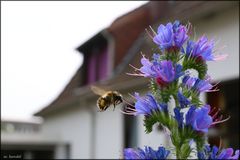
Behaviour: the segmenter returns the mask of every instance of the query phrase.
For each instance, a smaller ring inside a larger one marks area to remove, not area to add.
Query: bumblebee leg
[[[113,106],[113,112],[115,109],[115,105],[116,107],[115,101],[113,104],[114,108]]]
[[[109,106],[109,104],[107,104],[105,108],[103,110],[105,111]]]

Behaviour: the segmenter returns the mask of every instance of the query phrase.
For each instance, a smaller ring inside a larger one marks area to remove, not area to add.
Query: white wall
[[[101,158],[113,158],[117,159],[121,157],[123,138],[122,121],[122,117],[121,113],[117,109],[113,112],[111,108],[105,112],[97,112],[97,108],[94,100],[94,104],[88,104],[88,109],[82,106],[78,107],[68,106],[73,108],[69,111],[67,111],[53,115],[49,118],[45,119],[43,125],[43,132],[47,133],[54,137],[59,137],[59,143],[66,143],[70,144],[70,158],[78,159]],[[94,118],[91,116],[95,116]]]
[[[153,130],[150,134],[146,134],[145,131],[145,127],[143,126],[143,122],[144,116],[139,116],[138,119],[138,145],[140,148],[144,148],[144,146],[149,146],[153,148],[153,149],[157,149],[160,146],[166,146],[168,143],[167,139],[169,138],[166,133],[161,132],[157,130],[156,126],[153,126]]]
[[[90,113],[88,110],[84,109],[75,108],[70,111],[69,111],[51,116],[51,118],[45,119],[42,128],[43,132],[47,134],[51,137],[59,137],[59,143],[68,143],[70,146],[70,158],[91,158],[91,148],[90,144],[91,121]]]
[[[108,111],[102,112],[97,112],[96,115],[97,122],[96,123],[96,154],[94,158],[107,159],[105,158],[114,159],[119,159],[122,155],[121,156],[123,149],[123,117],[122,113],[119,112],[119,108],[117,107],[114,112],[112,107],[107,110]]]

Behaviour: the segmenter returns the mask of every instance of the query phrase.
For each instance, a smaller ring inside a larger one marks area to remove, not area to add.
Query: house
[[[128,93],[140,92],[142,94],[148,90],[146,79],[127,76],[125,73],[133,71],[127,64],[132,64],[139,68],[140,64],[141,52],[149,57],[156,48],[152,43],[151,39],[147,36],[144,30],[150,25],[155,29],[160,23],[164,23],[178,19],[184,22],[190,21],[196,28],[197,33],[200,35],[204,33],[210,36],[217,36],[221,39],[223,44],[229,45],[225,51],[229,53],[229,57],[225,62],[213,63],[209,63],[209,74],[217,81],[227,82],[234,79],[234,84],[239,82],[239,71],[238,67],[239,63],[239,38],[235,35],[239,35],[239,2],[234,2],[194,1],[190,2],[180,1],[150,1],[150,2],[118,18],[107,28],[101,31],[76,49],[84,56],[84,62],[63,90],[55,100],[38,112],[34,114],[43,118],[42,133],[50,138],[57,139],[58,143],[55,147],[60,150],[59,154],[55,154],[55,158],[121,158],[123,148],[128,147],[141,147],[148,145],[155,148],[161,144],[166,145],[170,145],[167,136],[157,126],[151,134],[145,135],[142,123],[143,117],[130,117],[122,114],[119,107],[113,112],[111,107],[105,112],[97,112],[96,101],[98,97],[90,89],[90,85],[96,85],[108,89],[119,90],[128,101],[134,101],[128,95]],[[208,101],[208,95],[202,95],[203,100]],[[239,105],[238,100],[236,103],[234,98],[234,105]],[[235,134],[239,136],[239,129]],[[229,142],[227,137],[225,146]],[[236,119],[236,114],[239,113],[234,110]]]

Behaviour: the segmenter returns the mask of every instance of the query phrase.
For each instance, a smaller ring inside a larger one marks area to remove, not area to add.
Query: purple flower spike
[[[156,75],[157,77],[155,78],[161,78],[164,82],[168,83],[173,81],[175,78],[175,70],[171,61],[165,60],[160,63],[155,63],[155,65],[153,66],[156,71],[157,74]]]
[[[219,149],[218,147],[214,146],[211,148],[210,145],[205,145],[203,151],[199,152],[198,153],[198,158],[201,159],[233,159],[237,160],[239,157],[239,150],[237,150],[236,149],[235,154],[234,153],[233,155],[234,151],[232,148],[228,148],[220,150]]]
[[[162,25],[161,24],[158,28],[157,36],[156,34],[153,40],[159,47],[162,51],[166,49],[175,48],[176,48],[180,49],[184,43],[185,43],[188,38],[188,34],[187,36],[188,31],[186,27],[186,26],[181,25],[179,21],[175,21],[174,24],[170,23],[169,22],[166,26]]]
[[[191,106],[189,110],[186,115],[186,124],[192,126],[193,129],[197,131],[204,132],[204,133],[208,132],[208,129],[211,125],[213,121],[211,116],[208,114],[210,110],[210,106],[209,105],[205,105],[205,106],[198,108],[194,107],[196,106]]]
[[[166,111],[167,109],[165,104],[161,104],[157,103],[157,102],[153,96],[154,95],[148,94],[146,96],[142,97],[140,97],[138,93],[135,93],[135,97],[137,101],[135,104],[135,108],[136,110],[135,114],[138,115],[142,114],[145,115],[150,115],[154,112],[161,111]]]
[[[141,62],[142,66],[143,65],[140,69],[140,71],[144,77],[156,77],[156,72],[152,69],[153,65],[152,62],[151,62],[147,59],[144,57],[142,57]]]
[[[214,146],[213,146],[212,150],[208,151],[210,152],[209,157],[209,159],[235,159],[237,160],[239,157],[239,150],[236,150],[234,155],[234,150],[231,148],[222,149],[221,152],[218,147]]]
[[[182,81],[184,86],[185,86],[190,89],[192,89],[200,93],[203,92],[207,92],[218,91],[216,90],[211,89],[213,88],[213,85],[210,84],[208,80],[202,80],[195,77],[191,77],[188,75],[184,77]]]
[[[174,110],[174,114],[175,114],[174,118],[177,120],[179,128],[182,128],[183,126],[183,113],[179,111],[181,110],[177,107],[175,107]]]
[[[173,37],[174,39],[173,31],[173,27],[172,23],[169,23],[165,26],[161,24],[158,28],[158,32],[156,33],[158,33],[153,39],[154,42],[158,45],[159,45],[160,49],[163,50],[169,48],[173,46]]]
[[[176,31],[175,36],[174,34],[174,39],[175,45],[176,47],[181,48],[184,43],[185,43],[188,38],[187,32],[187,28],[184,26],[180,26]]]
[[[188,100],[179,90],[177,96],[177,97],[180,104],[180,107],[183,108],[190,104],[190,100]]]
[[[124,150],[124,159],[140,159],[140,155],[141,156],[138,151],[135,150],[131,148],[127,148],[125,149]]]
[[[140,115],[140,114],[144,115],[148,115],[148,116],[155,112],[159,112],[161,111],[166,112],[168,111],[168,107],[167,104],[161,103],[161,104],[157,102],[152,94],[147,94],[147,95],[142,97],[138,95],[140,94],[136,92],[134,96],[136,100],[135,106],[130,106],[125,108],[125,111],[122,112],[125,114],[136,115]]]
[[[128,73],[130,75],[137,76],[141,76],[155,79],[160,86],[163,87],[167,85],[178,78],[184,74],[182,71],[182,66],[179,64],[178,63],[175,67],[171,60],[164,60],[160,62],[159,60],[159,56],[155,54],[153,56],[153,60],[152,62],[148,59],[143,56],[141,60],[142,67],[139,69],[135,67],[131,66],[135,69],[136,72],[140,72],[138,73],[132,73],[134,74]]]
[[[137,149],[128,148],[124,149],[124,159],[166,159],[170,152],[171,151],[167,150],[163,147],[158,147],[158,150],[153,150],[151,147],[145,146],[144,150],[139,148]]]
[[[189,41],[188,41],[186,49],[186,55],[189,57],[197,58],[198,60],[203,61],[216,61],[225,59],[228,56],[226,55],[215,55],[213,54],[214,42],[213,40],[209,41],[208,40],[206,36],[202,36],[197,42]]]
[[[182,69],[181,65],[176,65],[178,66],[174,67],[172,61],[168,60],[164,60],[160,62],[154,62],[152,69],[155,70],[156,73],[154,78],[155,78],[158,84],[162,87],[163,87],[170,83],[176,79],[183,75]]]
[[[138,93],[135,93],[135,97],[137,101],[135,104],[136,112],[137,110],[136,114],[138,115],[140,114],[149,115],[154,111],[160,109],[157,107],[159,107],[156,101],[152,95],[150,94],[149,94],[144,97],[140,97]]]

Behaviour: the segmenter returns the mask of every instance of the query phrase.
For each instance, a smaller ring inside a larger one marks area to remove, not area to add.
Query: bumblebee
[[[111,105],[113,105],[114,108],[112,109],[114,110],[116,106],[117,105],[123,102],[122,97],[122,96],[119,92],[115,91],[106,91],[103,89],[96,86],[91,86],[91,90],[96,94],[100,96],[97,101],[97,107],[98,107],[100,111],[104,111]]]

